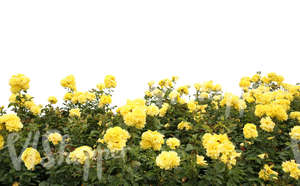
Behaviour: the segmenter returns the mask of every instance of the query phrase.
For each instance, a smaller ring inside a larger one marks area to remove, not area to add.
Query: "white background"
[[[84,91],[95,87],[97,83],[102,82],[105,75],[111,74],[116,76],[118,84],[113,100],[116,105],[124,104],[127,98],[131,99],[142,97],[148,81],[157,80],[175,75],[180,77],[180,84],[200,82],[211,80],[221,84],[225,90],[240,94],[238,84],[240,77],[253,75],[256,71],[275,72],[285,76],[287,82],[293,83],[300,82],[299,72],[300,52],[300,1],[282,1],[244,0],[230,1],[225,0],[219,1],[214,0],[202,1],[155,0],[147,1],[140,0],[134,1],[123,0],[93,1],[65,1],[61,0],[41,1],[28,1],[0,0],[0,7],[0,104],[7,105],[10,94],[8,83],[10,76],[17,73],[23,73],[31,79],[31,87],[29,93],[34,96],[37,103],[46,103],[48,96],[52,95],[62,99],[65,90],[60,86],[60,80],[70,74],[75,74],[79,90]]]

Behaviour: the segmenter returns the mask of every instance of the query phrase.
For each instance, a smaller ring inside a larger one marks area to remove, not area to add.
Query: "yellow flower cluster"
[[[198,83],[196,83],[194,84],[194,88],[198,91],[204,92],[217,91],[221,91],[222,88],[220,84],[216,84],[214,85],[212,80],[208,81],[207,81],[202,84]]]
[[[98,90],[102,91],[106,88],[115,88],[117,84],[114,76],[110,75],[106,75],[108,76],[105,76],[104,83],[98,83],[96,86]]]
[[[87,101],[91,101],[95,100],[96,96],[95,94],[87,91],[85,92],[81,92],[77,91],[72,94],[71,95],[71,100],[73,104],[79,103],[82,104],[86,103]]]
[[[209,97],[209,93],[205,92],[201,92],[199,97],[203,99],[208,99]]]
[[[70,90],[75,91],[76,89],[76,84],[75,77],[72,75],[70,75],[61,80],[61,86],[66,87],[64,88],[69,88]]]
[[[300,96],[300,85],[294,85],[286,83],[282,83],[282,87],[295,97],[298,96]]]
[[[189,101],[187,105],[190,112],[193,112],[197,110],[198,103],[195,101]]]
[[[55,145],[57,145],[61,140],[62,142],[62,137],[59,133],[55,132],[48,135],[48,140],[54,144]]]
[[[147,113],[147,115],[153,116],[157,116],[159,113],[159,108],[154,104],[150,104],[152,105],[148,106],[146,111]]]
[[[72,99],[73,94],[70,92],[68,92],[64,95],[63,99],[64,101],[68,101]]]
[[[163,97],[164,93],[164,92],[157,88],[155,89],[150,93],[158,97]]]
[[[300,126],[294,126],[289,134],[290,135],[292,139],[299,140],[300,140]]]
[[[259,172],[259,178],[260,178],[266,181],[268,180],[272,181],[273,180],[277,180],[278,173],[271,169],[273,167],[271,166],[270,166],[266,164],[265,163],[263,170],[262,168]]]
[[[267,76],[262,77],[262,81],[267,84],[272,83],[270,82],[275,82],[280,85],[284,80],[284,77],[280,75],[275,74],[277,73],[272,72],[270,73],[268,73]]]
[[[4,139],[2,135],[0,135],[0,150],[4,147],[4,143],[5,143]]]
[[[266,87],[261,85],[256,89],[251,90],[251,92],[256,101],[257,104],[269,104],[275,101],[275,103],[279,104],[278,103],[279,100],[282,103],[284,103],[284,107],[289,108],[290,101],[294,100],[293,99],[293,95],[287,91],[283,90],[279,90],[273,91],[270,90],[270,87]]]
[[[104,82],[105,88],[115,88],[117,84],[114,76],[110,75],[106,75],[108,76],[105,76]]]
[[[127,100],[127,104],[119,108],[119,110],[123,118],[126,125],[130,126],[134,126],[139,129],[145,128],[144,127],[146,123],[146,114],[147,108],[145,105],[145,100],[141,99],[137,99],[133,100]]]
[[[77,148],[69,154],[69,158],[74,162],[76,162],[76,161],[80,163],[80,164],[84,164],[87,158],[92,159],[94,155],[94,152],[92,148],[88,146],[82,146]],[[88,156],[86,155],[87,153],[88,155]]]
[[[115,151],[119,151],[123,149],[126,145],[127,140],[131,137],[130,136],[129,133],[125,130],[119,127],[112,127],[114,128],[109,128],[106,132],[103,139],[104,139],[104,141],[107,145],[110,150],[110,151],[114,152]]]
[[[168,103],[164,103],[160,109],[159,111],[159,115],[160,117],[164,117],[167,112],[167,111],[169,108],[169,104]]]
[[[291,112],[290,114],[290,118],[293,119],[297,119],[299,123],[300,121],[300,112],[298,111],[294,112]]]
[[[258,135],[257,128],[256,130],[256,125],[249,123],[248,123],[244,126],[243,131],[244,137],[248,139],[251,138],[256,138]]]
[[[53,96],[51,96],[48,98],[48,102],[51,104],[56,104],[57,102],[57,98]]]
[[[239,98],[238,96],[234,95],[231,93],[225,93],[223,98],[220,102],[221,107],[222,106],[227,105],[225,106],[232,107],[232,106],[237,110],[247,109],[246,108],[247,106],[244,100]]]
[[[181,95],[183,94],[188,95],[189,94],[189,90],[187,89],[189,89],[189,85],[184,85],[186,86],[182,86],[177,88],[177,92]]]
[[[162,151],[156,158],[156,165],[160,167],[162,169],[168,170],[176,167],[180,165],[180,158],[176,152],[174,151]]]
[[[243,98],[243,100],[248,101],[246,102],[251,103],[255,102],[255,97],[254,99],[253,94],[250,90],[250,92],[244,92],[242,96]]]
[[[232,168],[233,167],[231,166],[236,164],[236,158],[241,156],[241,153],[237,153],[235,150],[235,146],[232,143],[228,138],[227,134],[214,134],[206,133],[202,138],[202,144],[206,150],[206,155],[213,159],[217,159],[221,160],[224,164],[227,164],[228,168]]]
[[[264,117],[266,118],[262,118],[260,121],[260,128],[261,128],[266,131],[268,132],[272,132],[275,126],[275,124],[270,117]]]
[[[31,95],[27,94],[21,95],[23,94],[16,94],[15,96],[14,94],[15,98],[13,99],[14,101],[12,102],[16,102],[16,98],[18,95],[20,99],[20,102],[18,102],[22,105],[23,105],[29,109],[31,105],[32,105],[36,104],[33,102],[33,97]]]
[[[95,86],[101,91],[104,89],[105,89],[105,84],[103,83],[99,83]]]
[[[11,103],[15,103],[18,101],[16,100],[17,94],[12,94],[9,98],[9,102]]]
[[[173,87],[173,83],[172,80],[171,80],[167,78],[164,79],[159,81],[158,83],[161,88],[168,87]]]
[[[281,121],[284,121],[288,119],[288,116],[286,112],[286,108],[285,110],[283,106],[282,108],[282,105],[276,104],[269,104],[267,105],[256,105],[255,114],[256,116],[261,117],[265,115],[275,118],[276,118]]]
[[[151,80],[153,81],[148,82],[148,84],[149,88],[153,88],[153,87],[155,83],[155,81]]]
[[[251,78],[249,77],[242,77],[239,83],[239,86],[245,89],[248,89],[246,88],[250,87],[251,83]]]
[[[251,77],[251,82],[258,82],[260,79],[261,78],[259,74],[256,74]]]
[[[40,163],[42,159],[41,158],[40,153],[35,149],[31,147],[27,148],[26,149],[23,153],[22,152],[21,158],[23,162],[24,162],[27,169],[30,170],[34,170],[35,166],[36,165]]]
[[[16,74],[18,75],[13,75],[9,81],[9,85],[11,86],[11,89],[10,89],[13,94],[15,94],[21,91],[22,90],[27,91],[25,90],[29,89],[29,85],[30,79],[23,74]]]
[[[42,105],[36,105],[33,100],[32,96],[31,96],[28,94],[22,94],[16,93],[18,94],[12,94],[9,99],[9,102],[12,103],[16,103],[20,104],[20,105],[25,107],[31,111],[34,115],[36,115],[40,114]],[[19,100],[17,100],[17,95],[19,98]]]
[[[145,94],[147,97],[152,97],[153,95],[151,94],[153,93],[148,90],[147,91],[146,89]]]
[[[166,143],[171,149],[175,149],[180,146],[180,140],[177,140],[179,139],[172,137],[174,138],[168,138],[166,141]]]
[[[290,93],[286,91],[280,90],[274,91],[270,91],[268,87],[261,86],[256,89],[252,91],[253,97],[255,98],[256,102],[255,115],[259,117],[261,117],[265,115],[274,118],[276,118],[281,121],[284,121],[288,119],[287,111],[288,111],[290,107],[290,103],[293,99],[293,95]]]
[[[290,173],[290,176],[297,180],[299,179],[300,175],[300,169],[298,168],[298,164],[296,164],[295,160],[289,160],[291,161],[286,161],[282,163],[282,168],[284,172],[289,173]]]
[[[203,105],[197,105],[199,104],[195,101],[189,101],[187,104],[187,106],[190,112],[194,112],[201,111],[199,112],[204,113],[206,112],[205,108],[206,109],[208,105],[207,104]]]
[[[200,91],[202,87],[203,86],[199,83],[195,83],[194,86],[194,88],[198,91]]]
[[[208,165],[206,161],[204,160],[204,156],[201,156],[197,155],[196,159],[196,163],[201,166],[207,166]]]
[[[251,86],[251,83],[254,83],[259,81],[260,79],[260,75],[258,74],[253,75],[250,79],[250,77],[242,77],[239,83],[239,85],[242,89],[243,87],[243,90],[247,92],[249,87]]]
[[[163,143],[164,145],[164,135],[160,134],[159,132],[155,131],[148,130],[142,134],[142,139],[140,143],[141,148],[143,149],[147,149],[152,148],[156,151],[160,150],[162,145]]]
[[[102,95],[100,99],[99,105],[97,106],[102,107],[103,107],[103,106],[111,103],[112,101],[111,96],[109,95]]]
[[[178,100],[178,99],[180,96],[179,92],[175,90],[173,90],[173,92],[172,90],[168,96],[171,100]]]
[[[178,97],[177,102],[182,105],[187,103],[187,102],[184,98],[180,97]]]
[[[221,91],[222,88],[220,84],[215,84],[214,86],[213,81],[209,81],[204,83],[204,89],[205,87],[206,91],[211,91],[209,90],[216,91]]]
[[[69,116],[72,117],[80,117],[81,115],[80,109],[78,108],[74,109],[71,109],[69,112]]]
[[[23,127],[23,123],[22,125],[20,118],[15,114],[6,114],[2,116],[0,116],[0,129],[2,129],[4,125],[6,127],[4,128],[10,132],[16,132],[20,131]]]
[[[191,130],[192,128],[192,127],[189,122],[183,121],[181,122],[177,125],[177,128],[180,130],[185,130],[183,129],[187,130]]]
[[[41,108],[42,106],[41,105],[37,105],[32,101],[27,101],[26,103],[25,101],[25,106],[35,115],[37,115],[41,113]]]

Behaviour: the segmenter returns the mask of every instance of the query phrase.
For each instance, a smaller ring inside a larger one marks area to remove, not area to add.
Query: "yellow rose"
[[[99,83],[98,85],[97,83],[97,88],[101,91],[105,88],[105,84],[103,83]]]
[[[270,117],[264,117],[266,118],[262,118],[260,121],[261,124],[260,127],[261,128],[266,131],[268,132],[272,132],[275,125],[275,124]]]
[[[92,159],[93,155],[94,157],[94,152],[92,148],[88,146],[82,146],[77,148],[69,154],[70,159],[74,162],[76,161],[80,163],[80,164],[84,164],[87,158],[91,159]],[[88,156],[88,158],[86,155],[87,152]]]
[[[298,168],[298,164],[296,164],[295,160],[289,160],[291,161],[286,161],[282,163],[282,167],[283,171],[290,174],[290,176],[297,180],[299,179],[300,175],[300,169]]]
[[[230,170],[234,164],[235,166],[236,162],[236,158],[241,156],[241,153],[237,153],[235,150],[235,146],[232,143],[228,138],[227,134],[213,134],[207,133],[203,135],[202,140],[202,144],[206,150],[206,155],[211,158],[214,159],[218,159],[222,161],[223,163],[227,164],[227,165]]]
[[[258,74],[256,74],[252,76],[251,81],[254,82],[258,82],[260,79],[260,75]]]
[[[100,99],[99,106],[99,107],[103,107],[104,105],[109,104],[112,102],[111,96],[109,95],[102,95]]]
[[[251,83],[250,80],[252,80],[248,77],[245,77],[241,78],[241,79],[239,83],[239,86],[243,88],[247,88],[250,87]]]
[[[257,133],[256,126],[254,124],[248,123],[244,126],[243,131],[244,137],[248,139],[249,138],[256,138],[258,135],[258,131]]]
[[[201,166],[207,166],[207,162],[204,160],[204,156],[201,156],[197,155],[197,158],[196,163]]]
[[[274,171],[273,171],[269,165],[265,164],[263,169],[260,170],[259,174],[259,178],[260,178],[266,181],[269,180],[277,180],[278,178],[277,179],[278,173]],[[271,175],[274,175],[273,179],[272,177],[271,179]]]
[[[8,130],[10,132],[16,132],[20,131],[23,127],[23,123],[22,125],[20,118],[17,115],[13,114],[5,114],[7,115],[0,116],[0,125],[4,125],[7,131]]]
[[[148,81],[148,86],[151,87],[155,84],[155,81],[150,81],[149,83]]]
[[[48,102],[51,104],[56,104],[57,102],[57,98],[53,96],[51,96],[48,98]]]
[[[174,138],[168,138],[166,142],[166,143],[171,149],[175,149],[180,146],[180,140],[177,140],[179,139],[172,137]]]
[[[65,101],[70,100],[72,99],[73,95],[72,93],[68,92],[64,95],[64,98],[63,98]]]
[[[55,145],[57,145],[61,140],[62,142],[62,137],[59,133],[55,132],[56,133],[52,133],[48,136],[48,140],[54,144]]]
[[[60,85],[66,88],[68,88],[73,91],[76,90],[76,86],[75,77],[72,75],[67,76],[66,78],[62,79],[60,83],[62,84]]]
[[[299,140],[300,140],[300,126],[294,126],[289,134],[290,135],[292,139]]]
[[[117,84],[115,80],[115,77],[111,75],[107,75],[106,77],[105,75],[104,83],[106,88],[115,88]]]
[[[156,105],[152,104],[151,105],[147,107],[147,114],[151,116],[155,116],[159,114],[159,109]]]
[[[187,130],[191,130],[192,128],[192,127],[189,122],[183,121],[179,123],[177,127],[179,130],[185,130],[183,129]]]
[[[114,128],[109,128],[106,132],[103,139],[104,139],[104,141],[107,145],[107,146],[112,152],[117,151],[121,151],[126,145],[127,140],[131,137],[130,136],[129,133],[125,130],[119,127],[112,127]]]
[[[147,149],[152,148],[156,151],[160,150],[162,145],[163,143],[164,145],[164,135],[160,134],[159,132],[155,131],[148,130],[142,134],[142,139],[140,143],[141,148],[143,149]]]
[[[167,112],[168,108],[169,108],[169,104],[168,103],[164,103],[162,106],[162,107],[159,112],[159,116],[162,117],[164,117]]]
[[[156,165],[160,167],[162,169],[168,170],[176,167],[180,165],[180,158],[176,152],[172,151],[162,151],[156,158]]]
[[[14,95],[15,94],[21,91],[22,90],[27,91],[25,90],[29,89],[29,85],[30,79],[23,74],[16,74],[18,75],[13,75],[9,81],[9,85],[11,86],[11,91]]]
[[[121,114],[126,125],[131,126],[133,126],[139,129],[145,128],[144,127],[146,123],[146,116],[147,108],[145,104],[145,100],[141,99],[137,99],[133,100],[127,100],[127,104],[119,108],[120,114]]]
[[[34,170],[35,166],[36,165],[40,163],[42,159],[41,158],[40,153],[35,149],[31,147],[27,148],[26,149],[23,153],[22,152],[21,158],[23,162],[24,162],[27,169],[30,170]]]

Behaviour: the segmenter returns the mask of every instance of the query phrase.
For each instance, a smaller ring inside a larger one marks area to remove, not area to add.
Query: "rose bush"
[[[168,78],[157,82],[149,82],[144,98],[128,100],[126,104],[119,107],[111,105],[113,91],[117,84],[115,77],[110,75],[106,76],[103,83],[97,84],[96,88],[83,92],[77,90],[75,78],[72,74],[61,80],[61,84],[66,90],[63,105],[57,105],[57,98],[50,95],[48,105],[39,105],[34,102],[34,97],[28,94],[30,79],[22,74],[13,75],[9,82],[12,93],[8,107],[0,107],[0,185],[168,185],[299,185],[300,170],[298,165],[300,158],[297,142],[300,138],[300,86],[285,83],[283,77],[274,73],[270,73],[264,76],[259,72],[251,77],[242,77],[239,84],[242,89],[241,96],[222,92],[221,86],[210,81],[195,83],[193,87],[187,85],[176,87],[177,77]]]

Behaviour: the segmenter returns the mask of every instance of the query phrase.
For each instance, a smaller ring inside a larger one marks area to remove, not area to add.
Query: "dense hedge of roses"
[[[61,80],[61,86],[66,89],[63,105],[57,105],[57,98],[50,95],[48,105],[39,105],[34,102],[34,97],[28,94],[30,79],[22,74],[13,75],[9,82],[11,89],[10,103],[7,108],[0,107],[0,185],[192,185],[299,185],[300,170],[298,165],[300,158],[297,142],[300,138],[300,86],[285,83],[283,77],[274,73],[270,73],[264,76],[259,72],[251,77],[242,77],[239,84],[242,89],[242,95],[238,96],[231,93],[223,93],[220,85],[210,81],[195,83],[193,87],[187,85],[176,87],[177,77],[168,78],[157,82],[149,82],[144,98],[127,100],[126,104],[119,107],[111,105],[113,90],[117,85],[115,77],[110,75],[106,76],[103,83],[96,84],[96,88],[84,92],[77,90],[75,78],[72,74]]]

